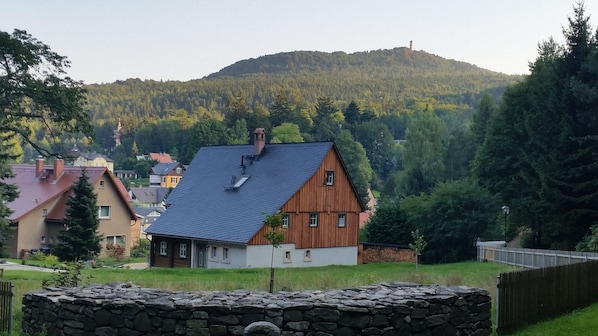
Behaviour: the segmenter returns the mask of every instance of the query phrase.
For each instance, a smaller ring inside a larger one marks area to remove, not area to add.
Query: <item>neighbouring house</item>
[[[375,212],[375,210],[377,206],[377,200],[374,195],[371,189],[369,187],[367,191],[368,193],[369,199],[367,205],[368,209],[360,214],[359,226],[362,228],[366,225],[371,215],[372,216]]]
[[[132,187],[129,191],[134,206],[141,207],[159,207],[165,210],[165,200],[169,193],[171,189],[164,187]]]
[[[89,154],[82,154],[77,157],[73,162],[73,166],[82,167],[107,167],[110,173],[114,173],[114,161],[106,156],[100,154],[94,153]]]
[[[176,162],[172,162],[168,163],[159,163],[152,167],[149,173],[149,187],[157,187],[174,188],[177,186],[186,170],[186,168],[183,164]]]
[[[161,207],[134,207],[135,212],[141,221],[141,225],[139,234],[138,239],[151,239],[151,236],[147,234],[147,228],[155,222],[155,220],[161,216],[165,209]]]
[[[165,153],[161,152],[159,153],[149,153],[148,158],[149,160],[153,160],[159,163],[170,163],[174,162],[174,161],[168,153]]]
[[[146,231],[152,235],[150,265],[154,267],[184,267],[225,268],[269,267],[272,256],[274,267],[302,267],[332,265],[356,265],[358,260],[359,215],[364,208],[337,149],[333,142],[278,144],[265,145],[264,129],[254,131],[254,145],[202,147],[191,163],[185,177],[169,196],[167,209]],[[264,214],[272,215],[279,211],[284,214],[285,240],[276,250],[263,236],[268,231],[263,226]]]
[[[83,168],[76,166],[65,166],[64,161],[57,158],[52,165],[44,165],[44,159],[38,159],[35,165],[24,165],[20,164],[12,165],[12,170],[15,176],[6,182],[17,185],[20,195],[15,201],[7,204],[13,212],[9,219],[14,230],[7,241],[9,255],[14,258],[23,257],[25,253],[38,250],[50,250],[57,243],[61,232],[64,228],[64,220],[68,196],[72,194],[72,186],[79,178]],[[98,214],[100,221],[98,232],[104,236],[102,243],[104,248],[110,244],[121,244],[125,249],[125,256],[129,256],[133,232],[139,232],[141,224],[129,203],[130,199],[121,181],[113,177],[106,167],[92,167],[85,167],[87,173],[97,195]]]
[[[124,179],[124,178],[131,179],[136,179],[139,177],[137,173],[133,170],[126,170],[122,169],[120,170],[116,169],[115,171],[114,169],[114,174],[117,178]]]

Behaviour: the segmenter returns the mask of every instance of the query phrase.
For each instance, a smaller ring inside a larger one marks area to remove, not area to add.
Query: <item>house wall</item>
[[[107,237],[111,236],[125,236],[124,240],[125,256],[129,257],[132,241],[132,228],[135,224],[135,220],[131,218],[131,214],[126,206],[121,199],[118,191],[114,186],[108,175],[103,175],[96,183],[94,187],[97,194],[97,206],[110,206],[110,218],[104,219],[100,218],[98,232],[103,234],[104,238],[102,242],[103,254],[108,243]]]
[[[47,202],[41,206],[36,208],[20,219],[18,225],[18,229],[11,232],[12,236],[8,243],[9,246],[8,251],[12,258],[21,258],[21,250],[38,250],[44,245],[48,246],[50,237],[51,236],[57,239],[59,232],[58,233],[54,230],[49,232],[46,227],[44,219],[43,210],[45,208],[49,214],[61,197],[58,197]],[[41,241],[42,236],[46,236],[46,244],[42,244]]]
[[[279,247],[274,249],[274,254],[273,265],[278,268],[299,267],[314,267],[332,265],[357,265],[357,246],[305,249],[297,249],[294,244],[283,244]],[[272,245],[254,245],[252,246],[247,246],[247,267],[262,268],[269,268],[272,255]],[[290,252],[290,259],[285,258],[287,252]],[[309,251],[310,258],[306,258],[306,251]]]
[[[172,188],[176,187],[180,181],[183,175],[175,174],[174,171],[164,177],[167,179],[161,183],[161,187]]]
[[[207,268],[213,269],[214,268],[225,269],[242,268],[249,267],[246,262],[247,258],[247,251],[244,246],[240,246],[221,244],[223,245],[215,244],[210,244],[207,248]],[[228,260],[223,260],[223,248],[228,248],[229,252],[229,256]],[[211,252],[211,247],[216,247],[218,250],[218,254],[216,258],[212,257]]]
[[[150,266],[157,267],[172,268],[172,267],[176,268],[180,267],[185,268],[191,268],[192,245],[192,241],[188,239],[178,239],[162,237],[155,237],[152,241]],[[185,258],[180,257],[180,244],[187,244],[187,254]],[[161,242],[167,242],[167,248],[166,255],[160,255],[160,246]]]
[[[333,247],[357,246],[359,237],[359,215],[361,208],[359,201],[352,188],[349,178],[345,173],[341,162],[335,151],[331,149],[326,156],[321,166],[296,194],[283,205],[281,211],[290,215],[290,225],[285,234],[285,243],[294,243],[297,249],[303,249]],[[263,228],[249,241],[249,245],[269,245],[264,236],[268,229]],[[335,175],[334,185],[330,186],[325,184],[326,171],[334,171]],[[318,227],[309,227],[309,217],[312,212],[318,213]],[[338,227],[338,213],[346,213],[346,227]]]

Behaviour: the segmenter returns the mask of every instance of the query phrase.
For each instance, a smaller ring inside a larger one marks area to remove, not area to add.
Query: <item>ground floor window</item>
[[[291,255],[291,251],[289,250],[284,250],[284,257],[283,262],[286,263],[290,263],[292,262]]]
[[[187,258],[187,244],[185,243],[181,243],[179,246],[179,257],[184,259]]]
[[[165,241],[161,241],[160,244],[160,255],[162,256],[166,256],[167,254],[167,242]]]
[[[309,249],[304,251],[304,261],[308,262],[311,261],[311,249],[310,251]]]
[[[225,263],[229,263],[230,261],[230,251],[228,247],[223,247],[222,250],[222,262]]]
[[[106,248],[109,248],[118,245],[122,247],[124,247],[125,241],[125,236],[107,236],[106,239]]]
[[[210,260],[215,261],[219,260],[218,259],[218,247],[216,246],[211,246],[210,249]]]

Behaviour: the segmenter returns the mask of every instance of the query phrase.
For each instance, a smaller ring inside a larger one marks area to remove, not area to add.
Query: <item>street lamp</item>
[[[504,223],[505,221],[504,228],[504,235],[505,247],[507,244],[507,223],[509,212],[509,206],[505,205],[502,208],[502,209],[504,216]]]

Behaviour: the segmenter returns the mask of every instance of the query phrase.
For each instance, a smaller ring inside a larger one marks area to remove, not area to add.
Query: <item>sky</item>
[[[466,62],[487,69],[508,74],[528,74],[528,64],[537,57],[537,44],[552,37],[559,43],[563,42],[562,28],[568,26],[567,18],[573,16],[574,0],[360,0],[160,0],[0,0],[0,31],[12,33],[15,28],[26,31],[72,62],[67,72],[69,76],[86,84],[109,83],[130,78],[185,81],[202,78],[238,61],[277,53],[301,50],[329,52],[340,51],[349,53],[409,46],[412,40],[414,50],[420,50],[445,58]],[[598,1],[592,0],[584,4],[594,31],[598,22]]]

